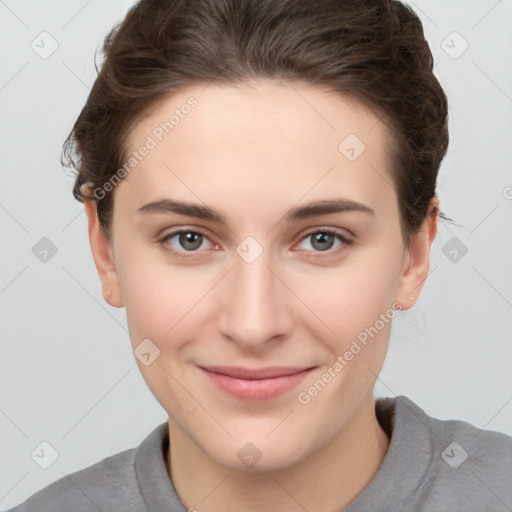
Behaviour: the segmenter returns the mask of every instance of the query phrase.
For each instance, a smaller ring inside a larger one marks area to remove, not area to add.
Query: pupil
[[[329,244],[329,237],[333,238],[332,237],[332,235],[328,233],[317,233],[314,237],[315,242],[313,245],[314,247],[316,242],[320,242],[320,246],[315,248],[317,248],[321,250],[325,250],[328,249],[332,246],[332,240],[330,240],[331,243]],[[327,247],[325,244],[327,241]]]
[[[200,239],[201,235],[194,233],[189,233],[182,233],[180,236],[180,244],[185,248],[190,249],[188,250],[196,249],[201,246],[201,241]]]

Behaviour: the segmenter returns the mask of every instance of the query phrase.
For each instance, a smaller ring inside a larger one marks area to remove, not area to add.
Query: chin
[[[276,436],[273,440],[267,439],[251,441],[252,437],[248,435],[239,437],[223,445],[207,446],[203,445],[203,450],[214,460],[219,464],[233,470],[254,473],[272,472],[285,470],[300,462],[307,457],[307,448],[303,440],[294,439],[289,436],[282,438]]]

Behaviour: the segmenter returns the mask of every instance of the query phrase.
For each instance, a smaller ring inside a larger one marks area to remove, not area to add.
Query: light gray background
[[[103,300],[89,248],[83,206],[71,198],[72,181],[59,166],[61,146],[84,103],[95,76],[93,56],[112,24],[123,16],[132,2],[128,0],[50,1],[0,0],[1,69],[0,74],[1,184],[0,188],[1,260],[0,288],[1,328],[1,404],[0,508],[10,508],[52,481],[117,452],[137,445],[166,415],[147,388],[136,366],[125,325],[124,311],[111,308]],[[375,396],[406,394],[434,417],[463,419],[480,427],[512,434],[512,346],[510,332],[512,325],[512,172],[512,0],[418,0],[412,4],[420,15],[436,61],[436,73],[449,96],[451,144],[440,173],[438,191],[443,211],[464,226],[460,228],[442,224],[432,251],[431,272],[418,305],[395,320],[390,351],[375,390]],[[49,442],[60,455],[48,469],[41,469],[30,456],[43,440]],[[46,31],[58,42],[59,48],[45,60],[30,47],[33,40],[42,47],[40,32]],[[42,237],[48,237],[59,251],[44,264],[31,251]],[[443,248],[455,236],[469,251],[454,263],[443,252]],[[455,30],[470,44],[468,50],[454,58],[464,47]]]

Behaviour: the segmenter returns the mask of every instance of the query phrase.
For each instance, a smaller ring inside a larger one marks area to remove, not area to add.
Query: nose
[[[222,335],[245,350],[254,351],[263,351],[289,337],[294,326],[292,309],[293,305],[293,294],[287,287],[285,278],[272,262],[270,256],[265,251],[254,261],[249,263],[239,256],[235,255],[233,267],[223,281],[219,296],[220,300],[218,322],[218,327]]]

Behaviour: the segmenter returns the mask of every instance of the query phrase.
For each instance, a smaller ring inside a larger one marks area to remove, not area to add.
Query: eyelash
[[[165,249],[170,252],[175,256],[179,258],[186,259],[195,257],[193,254],[201,251],[178,251],[174,249],[167,243],[169,239],[173,238],[177,235],[185,233],[191,233],[196,234],[208,239],[208,236],[203,233],[202,232],[190,229],[183,228],[167,234],[159,240],[159,243],[163,245]],[[354,242],[337,231],[329,228],[317,229],[314,230],[307,233],[301,238],[301,242],[315,234],[321,233],[331,235],[337,238],[345,246],[349,246]],[[337,250],[313,251],[317,253],[312,256],[313,258],[324,257],[322,253],[326,253],[329,256],[343,249],[343,248]]]

